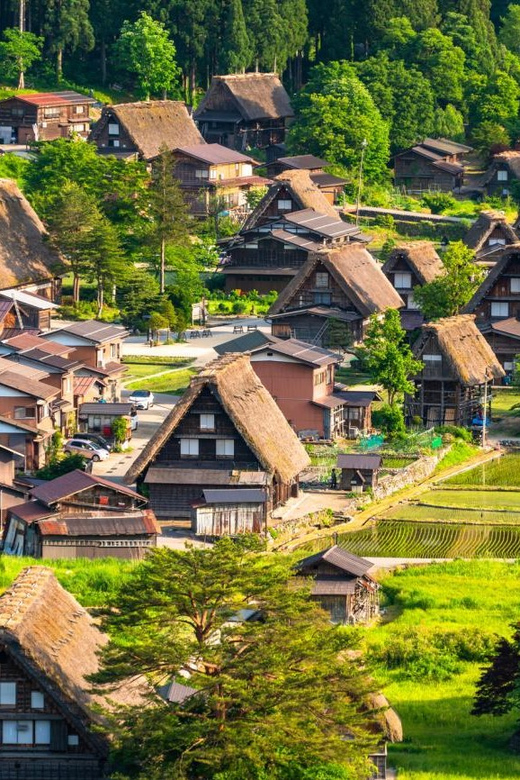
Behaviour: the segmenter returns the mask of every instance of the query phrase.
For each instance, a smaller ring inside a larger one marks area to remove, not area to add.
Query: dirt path
[[[441,473],[430,477],[418,484],[413,485],[376,502],[372,503],[369,507],[357,513],[352,521],[336,525],[331,529],[325,529],[314,531],[284,544],[279,549],[286,551],[294,550],[302,545],[319,538],[330,537],[334,534],[344,534],[360,530],[365,524],[403,501],[412,499],[427,491],[433,485],[450,477],[499,457],[503,453],[494,450],[478,454],[469,460],[445,470]]]

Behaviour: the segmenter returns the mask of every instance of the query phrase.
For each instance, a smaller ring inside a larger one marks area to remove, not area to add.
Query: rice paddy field
[[[389,746],[389,765],[398,769],[398,780],[517,780],[520,775],[520,755],[509,752],[508,741],[518,724],[514,713],[498,717],[487,716],[475,717],[470,714],[477,680],[486,656],[498,636],[510,636],[511,622],[520,620],[520,564],[476,560],[461,561],[410,568],[385,575],[381,580],[386,611],[382,624],[363,630],[363,645],[382,690],[403,721],[404,742]],[[500,583],[499,598],[495,589],[489,583]]]
[[[376,520],[359,531],[342,535],[340,545],[361,556],[376,557],[448,558],[520,558],[520,455],[512,453],[462,473],[421,494],[412,502],[399,503],[378,516]]]

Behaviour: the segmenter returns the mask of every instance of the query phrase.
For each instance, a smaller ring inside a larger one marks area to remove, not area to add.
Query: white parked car
[[[104,460],[109,457],[109,452],[95,443],[91,441],[82,440],[73,438],[66,443],[63,448],[65,452],[72,454],[80,454],[85,458],[96,462]]]
[[[154,406],[154,396],[152,392],[148,390],[134,390],[131,394],[128,399],[129,402],[134,404],[137,409],[141,409],[146,410]]]

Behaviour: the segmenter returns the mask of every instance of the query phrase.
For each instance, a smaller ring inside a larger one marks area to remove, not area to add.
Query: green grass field
[[[445,507],[483,509],[512,509],[520,511],[520,491],[512,490],[479,490],[473,491],[469,489],[453,490],[449,490],[435,489],[420,495],[419,502],[422,504],[426,504]]]
[[[461,523],[485,525],[520,525],[520,511],[503,511],[462,508],[444,508],[419,504],[402,504],[386,513],[384,517],[388,520],[400,520],[412,522],[443,523]]]
[[[375,674],[390,702],[402,719],[405,738],[402,744],[389,746],[389,765],[398,769],[399,780],[516,780],[520,775],[520,757],[508,751],[507,742],[517,725],[515,715],[474,717],[470,713],[475,687],[483,657],[493,642],[493,635],[509,635],[511,622],[520,618],[520,565],[486,561],[456,562],[411,568],[383,576],[382,582],[388,610],[384,624],[364,631],[364,646],[375,664]],[[495,589],[486,584],[500,581],[500,599]]]
[[[456,523],[425,522],[425,517],[423,522],[409,522],[393,519],[377,521],[374,525],[367,527],[360,531],[344,534],[339,537],[339,545],[358,555],[372,557],[433,558],[490,558],[509,559],[520,558],[520,527],[506,526],[502,527],[487,525]]]
[[[509,453],[500,458],[479,466],[447,479],[445,484],[452,485],[480,485],[520,487],[520,454]]]
[[[125,383],[126,389],[131,390],[146,389],[156,393],[161,393],[179,395],[183,393],[189,385],[191,377],[196,373],[193,369],[175,369],[154,378],[147,378]],[[165,370],[164,366],[158,370]]]

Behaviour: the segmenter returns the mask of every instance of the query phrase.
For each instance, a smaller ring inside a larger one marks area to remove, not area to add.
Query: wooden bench
[[[258,330],[258,326],[254,325],[255,326],[247,326],[247,332],[255,331]]]
[[[197,330],[192,330],[190,333],[190,337],[191,339],[196,338],[200,338],[201,336],[201,332]]]
[[[203,338],[207,337],[211,337],[212,334],[210,329],[205,329],[201,331],[201,335]]]
[[[235,325],[233,328],[233,332],[234,334],[239,333],[243,333],[244,331],[244,327],[241,325]]]

